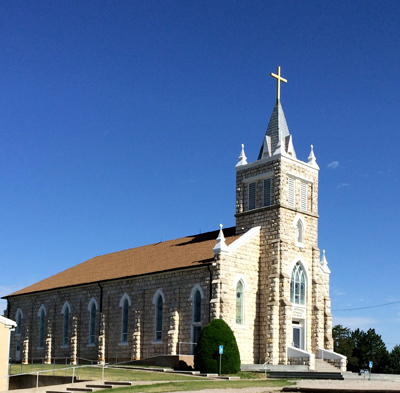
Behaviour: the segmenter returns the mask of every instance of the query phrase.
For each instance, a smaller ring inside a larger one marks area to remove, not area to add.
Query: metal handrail
[[[93,365],[88,365],[78,366],[68,367],[55,370],[58,371],[71,369],[73,370],[72,381],[71,383],[74,383],[75,375],[75,370],[78,369],[87,367],[91,367],[92,369],[92,380],[93,378],[93,367],[102,368],[102,380],[104,380],[104,369],[109,366],[107,365],[109,364],[97,365],[91,364]],[[0,376],[0,378],[5,377],[12,377],[24,375],[35,375],[37,376],[36,381],[36,388],[38,388],[39,382],[39,377],[40,373],[48,373],[52,371],[53,371],[54,374],[55,369],[51,370],[45,370],[32,372],[17,374],[8,375],[4,376]]]
[[[266,368],[267,370],[267,364],[273,359],[272,357],[266,361],[262,366],[263,369],[264,367],[265,373],[265,379],[267,375]]]
[[[180,357],[181,354],[181,350],[180,352],[181,346],[181,344],[189,344],[190,346],[190,348],[189,353],[191,349],[193,344],[196,346],[198,344],[194,342],[179,342],[178,345],[178,353]]]

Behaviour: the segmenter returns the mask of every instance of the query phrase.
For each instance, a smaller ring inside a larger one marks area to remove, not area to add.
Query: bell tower
[[[318,238],[318,178],[319,168],[312,148],[306,163],[297,158],[280,99],[281,82],[287,83],[278,67],[277,74],[270,73],[277,81],[277,98],[257,160],[248,163],[243,144],[236,168],[236,233],[241,234],[256,226],[261,226],[261,250],[259,270],[260,278],[259,282],[260,308],[258,319],[261,358],[263,363],[272,357],[272,364],[288,364],[290,356],[288,349],[292,347],[316,354],[319,348],[332,349],[330,304],[329,293],[329,268],[323,270],[319,259],[320,255],[317,242]]]

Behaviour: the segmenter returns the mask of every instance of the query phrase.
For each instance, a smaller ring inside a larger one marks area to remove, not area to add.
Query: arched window
[[[89,334],[89,344],[94,344],[95,340],[95,328],[96,310],[96,306],[93,302],[90,308],[90,315]]]
[[[296,243],[303,243],[303,234],[304,230],[302,221],[300,220],[298,220],[296,226]]]
[[[16,335],[20,335],[21,333],[21,324],[23,316],[22,313],[21,309],[18,309],[16,313],[16,321],[17,325],[16,330]]]
[[[131,306],[131,300],[128,294],[125,292],[123,296],[121,297],[119,305],[122,309],[121,331],[121,344],[124,343],[126,344],[128,340],[128,324],[129,306]]]
[[[161,295],[162,294],[159,294],[156,301],[156,308],[155,329],[155,340],[157,341],[161,341],[162,337],[162,329],[163,309],[163,299]]]
[[[125,298],[123,302],[122,313],[122,323],[121,338],[121,342],[127,342],[128,328],[128,311],[129,303],[127,298]]]
[[[243,315],[244,313],[244,288],[243,281],[239,280],[236,287],[236,324],[238,324],[242,325],[244,321]]]
[[[69,313],[69,307],[66,307],[64,311],[63,326],[63,344],[64,346],[68,345],[68,337]]]
[[[290,288],[290,294],[291,302],[295,304],[305,305],[306,297],[306,285],[305,274],[301,264],[297,262],[293,269],[291,277]]]
[[[63,314],[63,331],[62,346],[66,346],[68,345],[69,335],[69,319],[71,311],[69,303],[66,301],[63,306],[61,313]]]
[[[199,290],[196,290],[193,299],[193,323],[197,323],[201,322],[201,295]]]
[[[39,310],[38,317],[39,315],[39,348],[44,348],[44,325],[46,313],[45,307],[42,305]]]

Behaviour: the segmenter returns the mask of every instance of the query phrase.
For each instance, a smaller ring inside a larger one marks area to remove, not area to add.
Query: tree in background
[[[396,345],[392,350],[388,356],[387,363],[385,369],[385,373],[392,374],[400,374],[400,346]]]
[[[346,356],[348,360],[352,357],[354,346],[354,341],[351,336],[352,332],[349,328],[344,327],[341,325],[337,325],[332,328],[332,334],[334,345],[334,351],[341,354]]]
[[[340,325],[335,325],[332,330],[335,351],[346,356],[348,361],[347,368],[349,371],[358,372],[362,369],[368,369],[369,365],[369,361],[373,361],[373,372],[389,372],[387,366],[389,358],[389,355],[385,345],[381,338],[381,336],[376,333],[374,329],[370,329],[366,332],[359,329],[353,331]],[[393,362],[397,361],[396,360],[397,351],[393,356]],[[397,353],[400,357],[400,348]]]
[[[369,361],[373,361],[373,368],[374,372],[384,372],[384,371],[388,357],[388,352],[384,343],[382,340],[380,335],[376,334],[375,329],[370,329],[366,332],[356,329],[352,334],[354,344],[353,357],[358,360],[358,369],[368,369]]]

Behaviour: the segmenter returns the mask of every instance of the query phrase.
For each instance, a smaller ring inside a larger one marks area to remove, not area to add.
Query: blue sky
[[[325,250],[331,273],[332,310],[339,310],[400,301],[398,286],[400,163],[398,158],[400,111],[400,1],[151,1],[35,1],[5,0],[0,3],[0,254],[1,274],[0,293],[1,297],[97,255],[192,234],[235,225],[235,165],[243,142],[249,162],[256,159],[275,102],[276,82],[269,75],[279,64],[288,83],[282,86],[281,99],[298,158],[306,161],[312,143],[320,169],[319,194],[319,248]],[[334,311],[334,323],[361,329],[375,328],[389,348],[399,343],[400,303],[385,307],[351,311]]]

